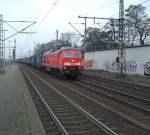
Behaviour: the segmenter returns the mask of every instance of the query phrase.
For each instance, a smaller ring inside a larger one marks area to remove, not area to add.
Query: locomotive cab
[[[82,73],[83,65],[83,56],[82,51],[76,48],[70,47],[62,47],[62,48],[55,50],[50,51],[46,51],[43,55],[42,60],[42,65],[49,71],[55,74],[60,74],[70,78],[73,78],[78,76]]]
[[[62,71],[65,75],[66,76],[75,77],[81,74],[82,73],[83,65],[83,56],[81,51],[76,49],[65,49],[67,50],[63,50],[61,53],[62,57],[61,58],[62,63],[61,61],[62,65]]]

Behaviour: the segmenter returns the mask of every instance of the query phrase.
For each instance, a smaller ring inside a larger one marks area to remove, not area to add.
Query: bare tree
[[[62,33],[61,38],[60,38],[63,44],[67,46],[70,46],[77,47],[80,41],[81,37],[81,35],[71,32],[65,32],[67,33]]]
[[[135,39],[135,38],[137,35],[136,31],[138,32],[139,36],[139,40],[141,45],[144,45],[146,38],[149,36],[150,32],[150,18],[148,18],[146,13],[145,10],[146,9],[143,5],[139,4],[140,5],[130,5],[128,9],[124,10],[126,11],[126,16],[128,25],[134,29],[135,29],[134,32],[135,32],[133,36],[133,39]],[[132,40],[132,42],[133,44],[134,40]],[[149,20],[149,24],[148,22]]]

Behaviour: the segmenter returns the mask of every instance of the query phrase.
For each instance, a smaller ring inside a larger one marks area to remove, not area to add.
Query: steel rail
[[[56,82],[60,85],[62,85],[66,87],[67,88],[68,88],[74,92],[87,99],[95,103],[99,106],[113,113],[114,114],[118,115],[119,116],[130,123],[146,131],[150,132],[150,127],[145,124],[142,123],[130,117],[129,116],[119,112],[119,111],[116,110],[108,106],[103,103],[100,102],[96,100],[81,93],[77,91],[71,87],[65,84],[63,84],[59,82]]]
[[[86,96],[86,95],[81,93],[69,86],[63,83],[59,82],[57,82],[57,84],[62,85],[67,88],[80,95],[81,96],[82,96],[87,99],[96,104],[100,107],[105,109],[105,110],[109,111],[114,114],[122,118],[126,121],[134,125],[139,128],[144,130],[148,132],[150,132],[150,127],[132,118],[127,115],[124,114],[119,112],[120,111],[117,111],[114,109],[106,105],[105,104],[98,101],[90,97]],[[55,82],[57,81],[52,80]]]
[[[81,93],[75,90],[71,87],[68,86],[64,84],[60,84],[63,85],[68,88],[70,89],[76,93],[90,100],[98,105],[103,108],[113,113],[114,114],[118,115],[119,116],[124,119],[130,123],[135,125],[140,128],[146,131],[150,132],[150,127],[142,123],[141,123],[138,121],[130,117],[129,116],[119,112],[119,111],[116,110],[108,106],[103,103],[99,102],[96,100]]]
[[[63,135],[69,135],[67,131],[66,130],[62,125],[53,112],[44,99],[35,86],[25,71],[23,71],[26,77],[30,83],[31,85],[38,95],[43,103],[43,104],[47,109],[52,118],[55,122],[58,127]]]
[[[79,80],[82,82],[95,86],[95,87],[104,89],[109,92],[114,92],[121,95],[122,96],[127,96],[127,97],[135,99],[141,101],[142,103],[146,103],[148,107],[148,103],[150,106],[150,100],[147,100],[142,98],[127,94],[128,93],[121,92],[117,90],[103,86],[100,86],[96,84],[86,81],[82,80]],[[146,109],[142,107],[135,105],[126,101],[124,101],[118,98],[114,97],[113,96],[97,90],[93,89],[93,91],[94,91],[109,97],[113,99],[126,104],[134,107],[137,109],[138,109],[143,112],[149,115],[150,115],[150,110],[148,109]],[[88,88],[90,87],[84,86],[83,85],[76,82],[73,82],[81,86],[82,85],[84,87]]]
[[[139,100],[144,103],[149,103],[150,105],[150,100],[139,97],[132,95],[130,95],[122,91],[121,91],[111,88],[105,86],[101,86],[90,82],[88,81],[80,80],[80,81],[93,85],[97,87],[106,89],[107,91],[107,89],[114,92],[118,93],[122,95],[128,96],[136,99]]]
[[[109,135],[119,135],[113,131],[107,126],[103,123],[97,119],[89,113],[83,109],[67,97],[60,92],[54,87],[40,77],[38,75],[31,71],[28,71],[31,73],[35,76],[41,81],[53,90],[62,97],[68,102],[81,113],[91,121],[93,122],[93,124],[97,125],[102,131]]]
[[[148,91],[150,89],[150,86],[145,86],[147,85],[140,84],[133,82],[125,80],[124,81],[122,80],[118,80],[109,78],[102,76],[104,77],[96,75],[92,75],[85,73],[81,76],[84,77],[86,77],[91,78],[95,80],[106,80],[111,81],[112,84],[116,84],[116,82],[118,86],[119,85],[125,87],[136,89],[138,90],[143,88],[145,92],[146,91],[146,92],[150,92],[150,91]],[[144,89],[148,89],[148,90],[147,90]]]

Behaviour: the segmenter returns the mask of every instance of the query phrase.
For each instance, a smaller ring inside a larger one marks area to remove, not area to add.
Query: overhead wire
[[[142,4],[146,2],[150,1],[150,0],[145,0],[141,2],[138,4]],[[113,16],[117,15],[117,13],[113,14],[110,18]],[[118,13],[119,15],[119,12]]]
[[[105,6],[102,6],[104,7],[94,9],[85,14],[85,16],[86,16],[91,13],[97,10],[100,10],[111,6],[119,2],[119,0],[115,0],[117,1],[113,1],[110,3],[108,3],[108,0],[105,4]],[[93,25],[92,23],[91,25]],[[113,16],[113,15],[112,14],[112,16]],[[98,23],[99,25],[99,22]]]
[[[150,1],[150,0],[145,0],[137,4],[138,5],[145,3],[149,1]],[[137,12],[135,11],[131,13],[135,14]],[[150,12],[145,12],[148,13]],[[146,6],[146,8],[147,8],[147,7]]]
[[[47,13],[43,18],[35,29],[36,30],[37,30],[48,16],[52,11],[57,4],[60,0],[56,0],[53,4],[52,6]],[[101,7],[103,8],[97,8],[92,10],[85,14],[86,15],[87,15],[95,11],[100,9],[100,10],[113,5],[117,3],[118,2],[120,2],[118,0],[112,3],[106,4],[108,5]],[[150,0],[144,0],[144,1],[139,4],[141,4],[146,2]],[[36,20],[38,18],[37,16]],[[40,14],[41,14],[41,13],[40,12]]]
[[[95,11],[103,9],[111,6],[119,2],[119,0],[117,0],[115,1],[108,4],[107,2],[106,5],[92,10],[86,13],[85,16],[86,16],[91,13]]]
[[[36,26],[36,28],[34,29],[34,31],[37,31],[37,29],[40,27],[41,24],[44,22],[45,19],[48,17],[49,14],[50,14],[50,12],[52,12],[53,9],[54,9],[54,7],[57,5],[58,2],[59,2],[60,0],[55,0],[55,1],[44,17],[42,18],[42,20],[40,21],[39,24]],[[37,23],[37,20],[40,16],[42,14],[42,11],[40,11],[39,15],[35,19]],[[30,40],[33,38],[33,36],[30,38]],[[45,7],[45,5],[43,7]],[[27,40],[26,42],[28,42]],[[27,39],[28,40],[28,39]]]
[[[41,21],[35,29],[36,31],[44,21],[53,10],[54,8],[60,0],[55,0],[55,1],[52,6],[48,11],[46,15],[43,17]]]
[[[39,18],[43,11],[43,7],[44,8],[47,6],[48,2],[46,2],[41,8],[37,16],[34,20],[37,21],[38,17]]]

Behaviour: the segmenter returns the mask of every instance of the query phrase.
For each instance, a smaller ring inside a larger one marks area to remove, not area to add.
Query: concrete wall
[[[118,55],[118,50],[108,50],[106,51],[101,51],[89,52],[85,52],[84,57],[85,61],[84,61],[86,70],[87,69],[101,69],[113,72],[117,72],[118,70],[118,64],[116,62],[116,58]],[[136,74],[144,74],[144,65],[146,62],[150,62],[150,46],[145,46],[145,47],[127,48],[126,49],[126,60],[125,65],[127,73]]]

